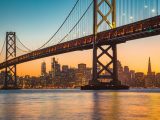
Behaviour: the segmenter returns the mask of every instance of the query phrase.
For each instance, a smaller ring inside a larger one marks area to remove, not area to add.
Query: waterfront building
[[[121,81],[122,84],[125,84],[124,78],[124,74],[122,65],[120,61],[117,61],[118,74],[118,80]]]
[[[86,64],[80,63],[82,64],[78,64],[78,72],[85,74],[86,70]]]
[[[62,72],[68,72],[69,68],[68,65],[63,65],[62,68]]]
[[[155,87],[160,87],[160,73],[157,73],[156,76],[156,83]]]
[[[69,83],[69,69],[68,65],[64,65],[63,64],[62,69],[60,76],[61,76],[60,80],[60,84],[65,86],[66,85],[70,84]]]
[[[46,76],[47,72],[46,71],[46,63],[44,62],[42,62],[41,67],[41,76]]]
[[[151,60],[149,56],[148,66],[147,77],[146,75],[145,82],[145,87],[155,87],[156,85],[155,76],[155,72],[152,72],[151,64]]]
[[[76,84],[78,86],[85,85],[89,83],[89,80],[91,80],[92,72],[91,73],[91,68],[87,68],[86,65],[87,64],[80,63],[82,64],[78,64],[78,69],[75,70],[75,74]]]
[[[129,82],[129,86],[134,87],[135,87],[135,70],[130,70],[130,72],[131,78]]]
[[[145,83],[145,77],[143,72],[138,72],[136,73],[135,74],[135,87],[144,87]]]
[[[131,78],[131,74],[128,66],[124,66],[124,75],[125,81],[125,85],[130,85]]]
[[[0,74],[0,85],[2,86],[4,82],[5,78],[5,71],[1,71]]]
[[[74,68],[70,68],[68,71],[68,77],[70,86],[71,85],[75,85],[75,81],[76,81],[75,77],[76,69]]]
[[[59,62],[54,59],[56,58],[52,58],[51,68],[52,74],[52,78],[55,79],[59,76],[60,76],[61,71],[60,68],[60,64],[58,63]]]

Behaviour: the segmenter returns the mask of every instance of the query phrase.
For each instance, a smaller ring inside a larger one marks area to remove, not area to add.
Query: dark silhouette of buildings
[[[154,74],[156,73],[152,71],[151,60],[150,56],[148,62],[148,68],[147,75],[146,75],[142,72],[136,72],[133,70],[129,70],[129,67],[128,66],[124,66],[124,69],[122,66],[120,62],[118,60],[118,71],[119,79],[122,83],[123,84],[128,85],[132,87],[136,87],[149,88],[160,87],[160,73]]]
[[[46,67],[46,63],[44,62],[42,62],[41,67],[41,76],[38,77],[32,76],[27,75],[23,77],[17,77],[18,83],[20,87],[27,88],[61,88],[74,87],[88,84],[91,79],[92,75],[92,72],[90,67],[89,69],[85,63],[78,64],[77,68],[72,68],[67,65],[62,65],[62,68],[61,66],[55,58],[52,58],[51,65],[51,72],[50,70],[47,74]],[[123,67],[120,61],[117,61],[118,69],[118,78],[121,82],[122,84],[132,86],[130,87],[151,88],[160,87],[160,73],[156,73],[152,71],[151,60],[150,56],[148,62],[148,68],[147,75],[146,75],[142,72],[135,72],[135,70],[130,70],[128,66],[125,66]],[[5,75],[5,71],[1,71],[0,76],[0,85],[2,86],[4,82]],[[100,81],[102,82],[106,82],[111,81],[109,79],[107,81],[105,80]],[[101,74],[107,75],[109,73],[105,72]],[[112,72],[112,68],[108,68],[111,70]]]

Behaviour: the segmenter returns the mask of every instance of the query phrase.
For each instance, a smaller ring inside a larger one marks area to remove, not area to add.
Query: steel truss
[[[111,29],[115,28],[116,26],[116,0],[94,0],[94,20],[93,31],[94,35],[93,50],[93,78],[92,82],[95,83],[99,82],[98,81],[98,79],[109,79],[113,80],[110,82],[113,84],[120,84],[120,83],[118,80],[117,60],[117,46],[115,42],[115,44],[105,45],[106,49],[105,49],[100,45],[98,44],[97,37],[98,30],[101,25],[105,22],[109,27]],[[105,15],[101,10],[100,7],[103,4],[107,4],[107,5],[109,9]],[[99,60],[105,55],[111,60],[105,65]],[[102,75],[103,71],[105,71],[109,74],[107,75]],[[101,16],[101,20],[98,20],[98,16]],[[109,19],[109,16],[112,16],[112,20]],[[112,64],[113,70],[110,69],[110,67]],[[98,52],[100,50],[101,52],[98,56]],[[100,66],[100,68],[98,71],[98,66]],[[112,55],[110,52],[108,51],[112,51]]]
[[[5,80],[4,85],[5,88],[10,87],[17,87],[17,83],[16,68],[16,64],[11,66],[9,66],[7,65],[7,61],[11,59],[16,57],[16,33],[14,32],[7,32],[6,35],[6,61],[5,74],[6,72],[5,76]]]

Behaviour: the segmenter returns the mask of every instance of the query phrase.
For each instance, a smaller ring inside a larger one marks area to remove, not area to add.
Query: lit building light
[[[130,16],[131,21],[133,18],[133,16]]]
[[[152,13],[155,13],[155,9],[152,9]]]
[[[147,4],[146,6],[145,4],[144,8],[148,8]]]

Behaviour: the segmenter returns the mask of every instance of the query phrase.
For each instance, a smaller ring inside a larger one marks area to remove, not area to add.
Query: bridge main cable
[[[29,49],[26,45],[24,45],[18,37],[16,36],[17,39],[21,45],[26,49],[26,50],[24,50],[20,48],[18,46],[15,47],[21,51],[23,52],[31,52],[42,49],[43,47],[45,47],[56,35],[59,32],[64,25],[76,7],[80,0],[77,0],[70,12],[64,21],[58,29],[54,34],[53,36],[51,36],[51,38],[40,47],[34,50]],[[3,47],[4,48],[4,46]],[[3,49],[2,50],[3,51]],[[26,51],[26,50],[28,50]]]
[[[90,8],[93,3],[93,1],[92,1],[86,10],[77,22],[72,28],[69,32],[69,33],[65,35],[65,37],[61,39],[58,43],[59,44],[73,31],[80,22],[82,19],[86,14]]]
[[[17,45],[16,47],[22,51],[28,52],[32,52],[34,50],[29,49],[26,45],[24,45],[18,37],[16,34],[16,38],[23,47],[27,50],[29,51],[27,51],[20,49]]]
[[[58,29],[54,34],[55,35],[51,36],[51,38],[45,43],[40,47],[36,50],[38,50],[42,48],[48,44],[56,35],[60,30],[66,22],[76,7],[78,3],[80,0],[77,0],[75,4],[68,15],[64,21]]]
[[[51,38],[45,43],[40,47],[38,49],[32,50],[26,46],[26,45],[22,43],[20,39],[19,39],[17,35],[16,37],[19,42],[26,50],[22,49],[21,48],[17,46],[17,50],[18,49],[23,52],[31,52],[42,49],[43,48],[55,37],[64,25],[71,15],[73,12],[75,8],[76,10],[76,7],[80,0],[77,0],[75,4],[70,12],[64,21],[59,28]],[[71,29],[68,33],[68,34],[63,37],[57,44],[61,43],[65,38],[67,38],[69,34],[73,31],[80,22],[87,12],[91,6],[93,2],[93,0],[92,0],[88,7],[87,6],[87,10],[85,10],[81,17],[79,19]]]

